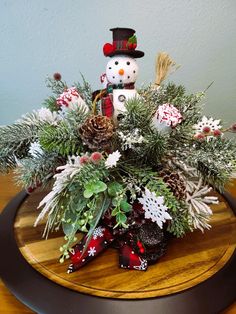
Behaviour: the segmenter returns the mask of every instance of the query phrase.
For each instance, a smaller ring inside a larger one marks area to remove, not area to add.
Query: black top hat
[[[117,28],[119,27],[110,29],[113,33],[113,44],[107,43],[103,46],[103,51],[105,56],[107,56],[111,57],[115,55],[120,55],[122,54],[131,56],[135,58],[140,58],[144,56],[144,52],[137,50],[135,50],[137,46],[137,39],[135,34],[135,30],[128,28]]]

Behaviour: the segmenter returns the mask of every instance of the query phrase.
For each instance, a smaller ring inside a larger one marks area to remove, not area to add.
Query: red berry
[[[25,190],[27,190],[27,194],[28,192],[29,194],[33,192],[35,189],[36,188],[29,187]]]
[[[203,129],[204,134],[205,133],[209,133],[211,130],[212,129],[208,126],[205,126]]]
[[[137,241],[137,245],[138,247],[142,247],[142,243],[139,241]]]
[[[82,165],[88,163],[90,159],[89,158],[87,155],[85,155],[81,157],[80,160],[80,164]]]
[[[205,136],[201,133],[198,133],[193,136],[197,139],[204,139]]]
[[[131,50],[133,49],[133,43],[128,43],[128,49]]]
[[[98,152],[94,152],[90,157],[91,161],[96,164],[97,163],[99,163],[102,158],[102,154]]]
[[[222,134],[220,130],[216,129],[218,130],[214,130],[214,136],[220,136]]]
[[[136,49],[137,45],[137,43],[133,43],[133,49]]]
[[[140,253],[143,254],[144,252],[144,248],[140,248]]]
[[[231,126],[231,130],[234,132],[236,132],[236,123]]]
[[[57,72],[56,73],[55,72],[53,76],[56,81],[60,81],[61,79],[61,74]]]

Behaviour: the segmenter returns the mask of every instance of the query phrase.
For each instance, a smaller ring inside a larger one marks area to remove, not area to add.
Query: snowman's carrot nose
[[[122,69],[120,69],[118,73],[120,74],[118,75],[123,75],[124,74],[124,70]]]

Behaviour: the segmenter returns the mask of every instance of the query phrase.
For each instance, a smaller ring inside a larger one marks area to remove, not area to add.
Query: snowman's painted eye
[[[120,63],[117,61],[115,61],[115,65],[118,65]]]
[[[110,66],[109,69],[112,69]]]
[[[130,62],[128,60],[126,64],[129,65],[130,65]]]

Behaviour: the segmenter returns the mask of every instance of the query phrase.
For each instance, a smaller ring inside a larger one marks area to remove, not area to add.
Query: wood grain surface
[[[35,191],[22,205],[19,210],[15,222],[15,234],[20,250],[29,263],[41,273],[55,282],[59,284],[74,290],[96,296],[113,298],[138,299],[149,298],[161,296],[179,292],[196,285],[210,277],[222,268],[234,252],[236,243],[236,219],[232,211],[220,196],[220,204],[212,206],[214,213],[211,221],[212,229],[202,234],[199,230],[187,235],[182,239],[172,239],[168,245],[167,253],[157,264],[150,266],[146,272],[125,270],[118,267],[118,252],[114,249],[109,249],[104,252],[94,260],[78,271],[72,274],[67,274],[66,271],[69,261],[63,264],[58,263],[60,255],[59,248],[64,242],[62,234],[57,232],[53,233],[46,242],[41,236],[44,228],[43,223],[37,227],[32,227],[38,213],[36,209],[39,202],[44,196],[43,192]]]
[[[28,309],[14,298],[4,286],[2,282],[0,284],[0,313],[34,313]],[[20,190],[14,187],[12,183],[12,175],[6,176],[0,176],[0,211],[4,207],[9,200]],[[220,216],[225,222],[227,221],[226,225],[231,225],[229,222],[229,216],[232,215],[228,213],[226,216],[223,212],[223,208],[216,209],[218,218],[215,215],[215,220],[214,224],[217,228],[219,233],[221,229],[220,226],[221,225],[220,220]],[[234,303],[228,310],[223,313],[232,314],[236,313],[236,306]],[[215,261],[214,254],[209,253],[209,249],[204,250],[202,255],[211,256],[210,260]],[[236,196],[236,184],[235,186],[230,188],[232,193]],[[57,258],[58,254],[55,250],[54,255],[54,259]],[[181,258],[181,253],[175,252],[179,258]],[[76,279],[79,277],[78,272],[74,274]],[[221,248],[223,246],[218,242],[218,248]],[[63,265],[59,265],[59,268],[63,267],[63,272],[65,269]],[[132,275],[133,279],[136,279],[136,275]],[[44,255],[46,254],[46,250],[44,246]],[[114,251],[111,255],[117,254]],[[104,269],[100,265],[100,270]],[[43,261],[45,257],[41,257]],[[137,272],[132,273],[137,275]],[[231,243],[230,246],[234,244]],[[168,252],[171,250],[169,248]],[[108,259],[110,256],[108,254]],[[84,270],[87,268],[85,266]],[[50,239],[53,241],[53,238]],[[217,243],[214,244],[217,246]],[[152,266],[154,267],[158,265]],[[112,261],[115,262],[115,260]],[[163,262],[163,260],[160,261]]]
[[[0,281],[0,313],[3,314],[30,314],[35,313],[15,298],[15,297],[7,288],[1,280]],[[12,173],[11,173],[7,175],[0,175],[0,213],[11,199],[22,189],[20,187],[15,185],[14,182]],[[1,232],[0,230],[0,234],[1,236]]]

